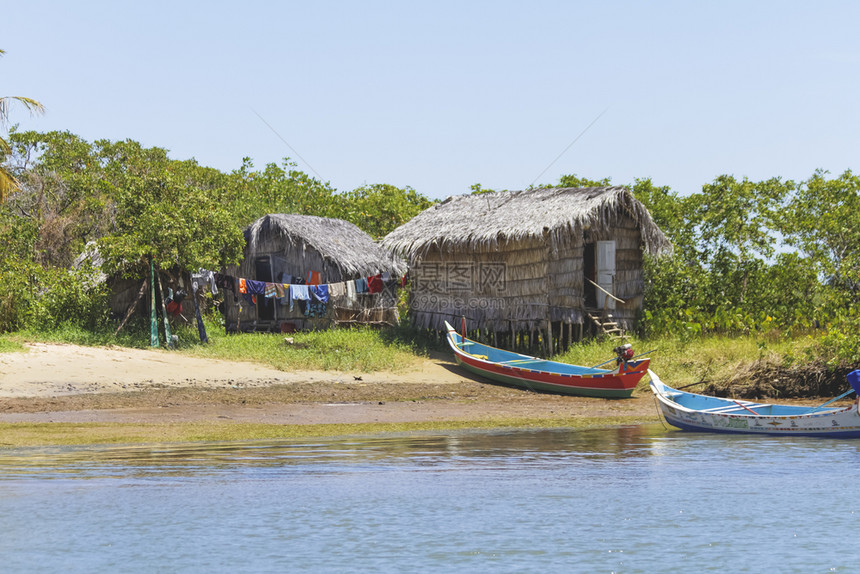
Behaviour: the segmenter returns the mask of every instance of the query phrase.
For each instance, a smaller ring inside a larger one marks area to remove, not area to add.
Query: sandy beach
[[[631,418],[652,422],[657,420],[655,406],[647,387],[640,387],[631,399],[611,400],[542,394],[484,383],[459,370],[450,359],[441,355],[421,360],[414,368],[382,373],[351,373],[327,371],[284,372],[249,363],[196,358],[164,350],[82,347],[73,345],[33,343],[26,352],[0,353],[0,422],[127,423],[167,423],[205,421],[285,424],[289,425],[432,422],[507,419]]]

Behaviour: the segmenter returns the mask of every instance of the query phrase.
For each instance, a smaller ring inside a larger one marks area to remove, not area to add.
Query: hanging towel
[[[264,286],[264,294],[266,298],[273,298],[277,296],[276,290],[276,286],[274,283],[266,282]]]
[[[246,278],[245,282],[248,294],[255,295],[265,295],[265,282],[247,279]]]
[[[330,298],[340,298],[346,294],[346,285],[343,281],[338,283],[330,284],[329,288]]]
[[[280,285],[283,291],[283,295],[278,299],[279,304],[286,306],[291,304],[290,293],[290,284],[283,283],[278,285]]]
[[[383,284],[381,275],[377,275],[367,278],[368,288],[368,292],[372,294],[381,292],[383,288]]]
[[[356,297],[356,284],[354,280],[350,280],[345,282],[346,295],[345,306],[351,307],[355,303]]]
[[[321,303],[328,303],[330,295],[328,285],[311,285],[309,289],[315,300]]]
[[[239,293],[243,294],[247,294],[247,290],[246,279],[242,278],[238,278],[239,289]]]
[[[311,285],[316,285],[320,284],[320,272],[316,271],[310,271],[308,274],[306,284]]]
[[[366,278],[360,278],[355,280],[355,285],[356,293],[368,293],[368,283]]]
[[[275,297],[282,299],[285,297],[285,292],[284,284],[282,283],[275,283],[274,286],[275,293]]]

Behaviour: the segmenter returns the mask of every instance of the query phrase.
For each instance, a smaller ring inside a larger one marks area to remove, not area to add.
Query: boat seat
[[[770,404],[745,403],[741,405],[729,405],[702,410],[699,412],[718,414],[725,414],[737,411],[750,409],[752,410],[770,407]]]
[[[536,362],[540,362],[544,359],[514,359],[516,360],[502,361],[497,364],[504,365],[517,364],[517,365]]]

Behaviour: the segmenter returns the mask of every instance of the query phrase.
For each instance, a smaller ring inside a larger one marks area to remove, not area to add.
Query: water
[[[856,572],[860,567],[852,539],[859,526],[860,506],[854,487],[860,464],[860,441],[711,435],[666,431],[659,425],[585,431],[468,432],[293,442],[204,443],[184,446],[23,449],[0,451],[0,570],[7,572],[701,572]]]

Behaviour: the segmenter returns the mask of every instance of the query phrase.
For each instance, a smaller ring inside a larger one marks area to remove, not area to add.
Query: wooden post
[[[548,351],[547,357],[553,356],[553,342],[552,325],[552,321],[548,319],[547,324],[547,341],[545,347]]]
[[[156,275],[160,296],[163,318],[166,341],[167,347],[171,350],[174,346],[170,329],[164,294],[161,281],[159,275]]]
[[[159,342],[157,320],[156,303],[155,280],[154,263],[151,259],[151,276],[150,280],[151,292],[151,347],[159,347]]]

